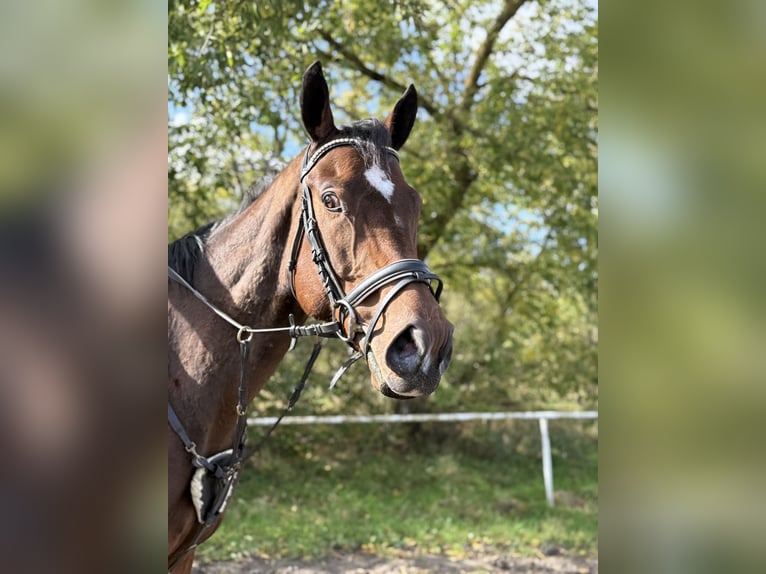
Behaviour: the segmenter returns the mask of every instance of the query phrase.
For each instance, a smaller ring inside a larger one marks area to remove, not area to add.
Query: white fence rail
[[[377,423],[449,422],[516,420],[538,420],[541,435],[543,476],[547,501],[549,506],[554,506],[553,469],[548,421],[558,419],[598,419],[598,411],[577,411],[573,412],[557,411],[527,411],[525,412],[478,412],[456,413],[427,413],[376,415],[295,416],[284,418],[281,423],[285,425]],[[276,417],[248,418],[248,426],[270,426],[276,422]]]

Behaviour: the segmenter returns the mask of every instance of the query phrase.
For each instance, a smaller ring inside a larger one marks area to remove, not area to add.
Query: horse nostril
[[[400,376],[405,376],[413,374],[417,371],[426,352],[427,346],[426,336],[423,330],[411,325],[403,330],[390,344],[386,353],[386,361],[388,365],[394,372]]]
[[[409,327],[394,340],[392,352],[397,354],[401,358],[406,358],[417,353],[418,349],[413,336],[413,328]]]

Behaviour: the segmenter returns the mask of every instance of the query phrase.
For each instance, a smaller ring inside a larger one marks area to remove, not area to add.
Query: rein
[[[169,565],[169,571],[198,544],[205,530],[217,522],[225,507],[243,460],[258,452],[281,421],[297,402],[324,343],[321,341],[315,344],[302,376],[296,385],[284,411],[249,453],[245,452],[248,390],[246,371],[250,343],[254,334],[285,332],[291,337],[290,351],[294,348],[299,337],[314,336],[326,338],[337,336],[355,352],[337,371],[329,384],[332,389],[350,366],[363,357],[368,360],[369,348],[375,327],[389,304],[408,285],[415,282],[426,283],[438,302],[444,282],[419,259],[402,259],[391,263],[370,274],[346,295],[331,265],[316,219],[309,187],[304,180],[309,173],[328,152],[342,146],[360,147],[364,141],[351,138],[339,138],[321,146],[310,155],[308,147],[304,155],[299,181],[302,185],[301,214],[293,241],[288,267],[292,294],[296,297],[294,281],[300,248],[305,237],[311,248],[312,257],[332,308],[332,317],[339,319],[313,325],[296,325],[294,314],[288,315],[289,327],[254,328],[240,323],[213,304],[172,268],[168,265],[168,277],[185,288],[212,311],[237,330],[236,339],[240,347],[241,366],[238,393],[236,432],[231,449],[208,457],[202,456],[184,428],[172,405],[168,401],[168,421],[190,455],[195,469],[204,469],[226,486],[218,491],[204,520],[198,515],[199,528],[190,546]],[[383,287],[393,283],[397,283],[380,303],[366,330],[358,323],[355,307]],[[398,154],[393,148],[384,147],[385,151],[399,160]],[[363,336],[356,348],[354,340],[358,333]]]

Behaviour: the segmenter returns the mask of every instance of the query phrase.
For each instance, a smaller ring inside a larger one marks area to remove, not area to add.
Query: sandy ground
[[[466,559],[454,560],[444,556],[415,556],[407,558],[384,558],[363,554],[346,554],[311,562],[305,562],[293,560],[250,559],[245,561],[211,563],[202,565],[196,563],[191,574],[368,574],[427,574],[434,573],[457,574],[501,573],[521,574],[596,574],[598,570],[598,559],[563,556],[553,556],[541,558],[523,558],[497,555]]]

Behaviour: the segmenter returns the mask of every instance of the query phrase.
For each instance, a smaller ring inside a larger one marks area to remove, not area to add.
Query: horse
[[[168,572],[190,573],[196,546],[208,538],[219,526],[244,455],[245,413],[298,336],[318,335],[340,338],[368,363],[372,388],[393,399],[406,399],[433,394],[451,359],[453,327],[437,302],[442,282],[417,256],[417,226],[423,199],[404,179],[397,151],[404,145],[414,124],[418,103],[414,85],[408,87],[385,120],[367,119],[336,127],[331,110],[329,90],[320,63],[315,61],[303,74],[300,99],[301,120],[309,139],[308,146],[261,191],[247,198],[237,212],[168,245],[168,359]],[[298,325],[309,318],[330,320],[322,324]]]

